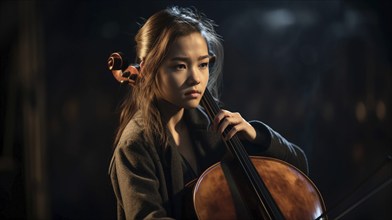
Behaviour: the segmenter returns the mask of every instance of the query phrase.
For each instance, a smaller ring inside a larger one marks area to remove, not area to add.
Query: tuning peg
[[[131,80],[136,81],[137,77],[138,79],[138,74],[131,74],[128,78]]]
[[[122,73],[122,77],[127,78],[131,76],[131,75],[130,71],[125,71],[123,72]]]

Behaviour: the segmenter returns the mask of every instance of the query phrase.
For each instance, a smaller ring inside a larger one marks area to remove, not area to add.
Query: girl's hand
[[[223,135],[224,140],[228,140],[232,138],[236,133],[240,139],[249,141],[250,142],[257,143],[259,139],[256,130],[244,119],[242,117],[238,112],[232,112],[225,110],[221,110],[215,117],[213,123],[213,129],[219,133]],[[229,132],[225,135],[223,133],[227,127]]]

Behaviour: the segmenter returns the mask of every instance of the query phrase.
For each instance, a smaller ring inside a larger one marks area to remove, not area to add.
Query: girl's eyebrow
[[[181,61],[185,62],[191,60],[187,57],[183,57],[179,56],[178,57],[174,57],[169,60],[174,61]],[[209,55],[202,55],[204,56],[199,56],[198,59],[199,61],[207,58],[211,58],[213,56]]]

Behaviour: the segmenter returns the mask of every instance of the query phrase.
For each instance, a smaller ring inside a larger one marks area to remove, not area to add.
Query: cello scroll
[[[122,84],[126,84],[126,83],[132,86],[134,86],[139,77],[140,78],[141,78],[140,67],[140,65],[136,64],[130,64],[121,52],[114,52],[109,56],[108,61],[108,67],[109,69],[112,73],[115,79],[121,83]]]

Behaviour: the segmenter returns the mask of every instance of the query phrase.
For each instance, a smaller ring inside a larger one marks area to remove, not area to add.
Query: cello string
[[[231,139],[225,142],[230,145],[230,151],[234,154],[239,158],[242,159],[239,161],[241,164],[245,169],[249,167],[249,164],[246,164],[240,156],[244,156],[244,150],[237,136],[236,135]],[[206,89],[205,93],[203,97],[205,100],[204,104],[207,109],[207,113],[209,112],[210,118],[212,121],[214,117],[220,110],[220,108],[216,105],[214,105],[215,101],[209,91]],[[227,129],[223,132],[224,137],[225,136],[226,136],[228,132]],[[238,147],[234,147],[236,143]]]
[[[238,141],[235,143],[240,143],[236,134],[233,138],[228,141],[224,142],[229,145],[228,150],[240,160],[238,161],[243,168],[244,171],[247,176],[253,180],[252,175],[248,173],[249,168],[249,164],[245,163],[243,157],[243,151],[241,152],[243,149],[242,145],[238,144],[238,147],[233,147],[235,146],[233,142],[234,141]],[[220,111],[219,107],[216,105],[214,105],[215,101],[212,96],[207,89],[206,89],[205,93],[203,97],[205,99],[203,103],[209,115],[211,120],[213,120],[214,116]],[[225,130],[223,135],[227,135],[227,130]],[[254,185],[254,182],[251,182],[252,185]]]
[[[217,106],[215,101],[207,89],[206,89],[205,93],[203,97],[202,102],[203,105],[206,109],[207,113],[209,116],[211,121],[213,120],[215,116],[220,110]],[[238,159],[238,162],[242,168],[243,171],[247,177],[251,181],[250,184],[251,184],[253,189],[256,189],[252,180],[249,175],[250,175],[247,171],[247,166],[243,161],[237,150],[239,150],[234,147],[230,139],[229,141],[224,141],[224,142],[227,146],[227,150],[229,150],[233,156],[233,157]],[[260,199],[260,194],[261,193],[256,190],[256,194],[262,206],[266,211],[265,204],[261,201],[263,201],[261,197]],[[270,214],[267,212],[268,217],[271,219]],[[225,130],[223,135],[227,134],[226,130]]]
[[[261,204],[264,208],[264,210],[267,210],[264,200],[267,204],[268,209],[267,214],[271,219],[271,211],[277,219],[282,219],[283,217],[281,212],[270,194],[261,178],[256,170],[247,153],[242,143],[239,139],[237,135],[235,135],[229,140],[224,142],[228,145],[228,150],[235,155],[249,180],[252,186],[258,197]],[[202,100],[205,107],[210,118],[210,120],[213,120],[215,116],[220,110],[214,99],[207,89],[206,90]],[[225,129],[224,136],[228,135],[229,129]]]
[[[237,135],[236,135],[227,141],[231,148],[237,156],[242,156],[238,158],[242,159],[240,160],[241,164],[247,169],[253,171],[250,175],[255,177],[256,173],[258,178],[258,174],[254,168],[253,164],[250,163],[250,160],[247,160],[248,157],[247,157],[247,153]],[[217,105],[213,105],[216,103],[212,96],[209,92],[207,89],[204,95],[206,99],[207,103],[206,103],[211,111],[211,119],[215,115],[220,111],[220,109]],[[224,130],[224,136],[228,135],[228,130]],[[243,158],[245,155],[247,158]],[[236,146],[238,147],[233,147]]]
[[[240,161],[239,161],[242,166],[243,166],[248,177],[252,179],[253,183],[257,181],[255,177],[257,173],[254,167],[250,162],[250,161],[247,156],[246,157],[248,158],[244,158],[247,153],[246,152],[242,144],[237,135],[236,135],[226,142],[226,143],[230,145],[230,148]],[[211,112],[210,116],[213,120],[213,116],[217,114],[219,112],[220,108],[216,105],[214,105],[215,101],[212,96],[207,89],[204,96],[206,98],[205,103],[208,108]],[[225,137],[228,133],[228,130],[225,130],[224,133]],[[233,147],[236,146],[238,147]],[[259,177],[258,175],[256,176]]]

